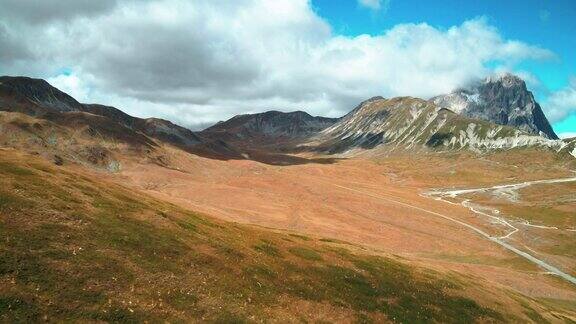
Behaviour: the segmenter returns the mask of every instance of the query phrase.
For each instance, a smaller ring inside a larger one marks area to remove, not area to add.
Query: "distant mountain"
[[[236,116],[199,132],[194,132],[169,121],[155,118],[144,119],[131,116],[116,108],[97,104],[83,104],[43,80],[20,77],[0,77],[0,110],[28,115],[34,119],[19,118],[11,115],[0,116],[0,121],[7,127],[0,127],[0,139],[6,143],[17,141],[16,131],[22,135],[19,146],[34,144],[40,149],[51,145],[54,136],[61,137],[61,150],[65,150],[77,145],[74,152],[79,156],[85,153],[93,160],[102,160],[101,156],[113,156],[109,148],[122,144],[141,155],[149,155],[163,143],[171,145],[190,153],[212,158],[227,159],[252,159],[272,164],[305,163],[282,154],[309,150],[332,154],[381,146],[390,150],[401,149],[446,151],[465,149],[479,152],[520,147],[543,147],[576,156],[576,140],[557,140],[540,108],[522,80],[509,74],[485,81],[477,86],[428,100],[406,97],[387,99],[375,97],[363,102],[345,116],[338,119],[312,116],[301,111],[287,113],[276,111]],[[45,120],[48,124],[38,123],[37,119]],[[53,131],[58,130],[58,136]]]
[[[573,143],[557,140],[552,140],[539,136],[534,135],[522,130],[460,115],[450,110],[437,106],[434,102],[410,97],[402,97],[387,99],[380,97],[374,97],[362,103],[332,126],[326,129],[306,143],[306,146],[315,150],[330,153],[342,153],[358,149],[370,149],[379,146],[390,150],[399,149],[416,149],[451,150],[468,149],[479,152],[500,149],[507,149],[519,147],[543,147],[559,151],[566,151],[575,155]]]
[[[82,105],[69,95],[53,87],[45,80],[22,77],[0,76],[0,106],[5,110],[20,112],[32,115],[41,115],[52,111],[61,112],[82,111]]]
[[[218,158],[243,158],[240,152],[221,140],[202,137],[186,128],[176,125],[169,121],[155,118],[144,119],[131,116],[114,107],[94,104],[82,104],[67,94],[57,89],[44,80],[24,77],[0,77],[0,111],[23,113],[33,117],[45,119],[57,125],[79,131],[86,130],[88,136],[103,136],[110,140],[118,140],[135,148],[149,150],[152,141],[146,137],[154,139],[162,143],[170,144],[192,153]],[[142,142],[147,145],[141,146]]]
[[[559,139],[553,131],[540,106],[535,100],[533,94],[528,90],[524,81],[518,77],[510,74],[504,74],[497,76],[493,76],[465,88],[459,89],[449,94],[435,97],[430,100],[437,105],[449,109],[464,116],[487,121],[500,125],[512,126],[531,134],[544,136],[550,139]]]
[[[169,121],[161,119],[155,118],[142,119],[131,116],[114,107],[95,104],[84,104],[82,109],[86,112],[107,117],[127,127],[141,132],[153,138],[180,146],[193,146],[202,143],[203,140],[197,134],[186,128],[176,125]]]
[[[300,111],[291,112],[269,111],[261,113],[240,115],[233,117],[227,121],[221,122],[204,130],[201,134],[206,134],[207,136],[218,137],[226,140],[243,144],[251,144],[255,145],[262,144],[276,144],[280,142],[306,138],[315,134],[334,124],[339,119],[312,116],[306,112]]]

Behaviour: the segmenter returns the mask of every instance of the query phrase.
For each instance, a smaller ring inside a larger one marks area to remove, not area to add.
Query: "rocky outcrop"
[[[528,90],[524,81],[518,77],[510,74],[504,74],[491,77],[467,87],[459,89],[449,94],[435,97],[430,100],[437,105],[451,110],[458,114],[473,118],[488,121],[500,125],[512,126],[528,133],[554,139],[558,139],[539,105],[535,100],[533,94]]]

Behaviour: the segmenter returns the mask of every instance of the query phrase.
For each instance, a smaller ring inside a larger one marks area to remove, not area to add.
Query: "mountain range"
[[[377,97],[368,100],[345,116],[338,122],[316,135],[307,145],[322,152],[333,153],[356,152],[360,149],[372,149],[377,147],[388,150],[418,150],[452,151],[465,149],[479,153],[497,150],[525,147],[539,147],[553,150],[557,152],[574,154],[574,141],[555,140],[510,126],[496,124],[488,118],[472,118],[437,105],[433,102],[417,98],[403,97],[388,99]]]
[[[8,122],[4,128],[10,127],[14,131],[18,130],[33,133],[44,147],[50,141],[47,137],[52,137],[52,142],[59,132],[73,132],[74,136],[64,135],[60,137],[70,139],[70,144],[75,144],[75,139],[83,139],[95,144],[98,140],[117,141],[124,144],[132,151],[150,151],[157,146],[157,142],[167,143],[194,154],[216,158],[241,158],[241,154],[221,141],[203,137],[196,133],[163,119],[151,118],[144,119],[131,116],[114,107],[95,104],[82,104],[67,94],[53,87],[45,80],[22,77],[0,77],[0,110],[12,113],[22,114],[35,118],[35,127],[27,127],[22,120],[18,122],[12,120],[18,116],[6,117]],[[68,153],[72,153],[76,149],[72,145],[68,145]],[[96,151],[105,152],[110,150],[102,147]],[[16,133],[7,134],[14,138]],[[46,123],[43,128],[41,123]]]
[[[152,152],[158,143],[166,143],[194,154],[221,159],[247,159],[266,152],[321,152],[327,154],[354,154],[367,149],[449,151],[465,149],[478,152],[525,147],[539,147],[561,153],[576,155],[575,140],[559,140],[524,81],[513,75],[505,74],[488,78],[469,87],[427,100],[409,97],[390,98],[376,97],[364,101],[342,118],[316,117],[302,111],[291,112],[269,111],[263,113],[240,115],[218,123],[200,132],[195,132],[166,120],[154,118],[143,119],[131,116],[114,107],[95,104],[83,104],[43,80],[24,77],[0,77],[0,110],[29,116],[74,132],[76,138],[82,137],[92,142],[96,136],[123,143],[133,150]],[[50,136],[33,127],[18,128],[33,133],[39,138]],[[110,156],[109,148],[95,149],[101,156]],[[87,149],[77,148],[76,156]],[[10,127],[17,128],[13,120]],[[96,161],[103,158],[89,158]]]

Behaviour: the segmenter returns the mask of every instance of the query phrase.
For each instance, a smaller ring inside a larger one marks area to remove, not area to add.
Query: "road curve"
[[[469,193],[483,192],[496,190],[501,189],[511,189],[515,190],[527,187],[536,184],[550,184],[557,183],[572,182],[576,181],[576,177],[569,177],[567,178],[560,178],[529,181],[518,183],[498,185],[490,187],[486,187],[466,189],[442,190],[432,190],[427,192],[428,195],[436,196],[440,195],[454,197],[458,195]]]
[[[497,237],[493,237],[479,228],[464,222],[448,216],[432,211],[406,203],[397,200],[363,191],[335,184],[336,187],[361,194],[417,210],[451,221],[467,228],[473,231],[487,239],[526,259],[544,269],[575,285],[576,285],[576,278],[549,264],[542,260],[537,258],[530,254],[520,250],[508,243]],[[532,181],[532,184],[537,183],[551,183],[543,181]],[[570,178],[570,181],[576,181],[576,178]],[[480,188],[484,190],[488,188]],[[473,191],[465,191],[468,192],[475,192]],[[480,191],[478,188],[476,191]]]

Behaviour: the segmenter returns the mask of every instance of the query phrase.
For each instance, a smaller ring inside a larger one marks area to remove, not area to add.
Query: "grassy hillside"
[[[528,321],[542,322],[548,313],[541,305],[495,287],[487,287],[476,279],[416,268],[394,258],[372,255],[360,248],[327,239],[319,239],[217,221],[151,198],[105,181],[79,168],[54,166],[39,158],[10,150],[0,150],[0,322],[61,321],[183,321],[193,319],[217,322],[254,322],[274,318],[290,322],[327,321],[366,322],[387,320],[409,323],[423,322]]]

